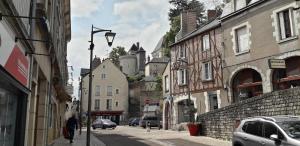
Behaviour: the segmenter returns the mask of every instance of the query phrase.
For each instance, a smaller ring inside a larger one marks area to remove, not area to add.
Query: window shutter
[[[185,68],[184,73],[184,80],[183,84],[187,84],[187,79],[188,81],[187,74],[187,70]]]
[[[283,12],[281,12],[278,14],[279,18],[280,32],[281,39],[285,39],[286,37],[285,33],[286,35],[285,28],[284,17]]]
[[[209,79],[212,79],[212,64],[213,63],[209,62]]]
[[[181,83],[181,81],[180,70],[177,70],[177,75],[178,85],[182,84]]]

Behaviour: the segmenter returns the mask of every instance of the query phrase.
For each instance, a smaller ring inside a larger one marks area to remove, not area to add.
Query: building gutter
[[[225,16],[220,18],[221,22],[225,21],[230,18],[240,14],[240,13],[244,12],[249,9],[253,8],[259,5],[268,1],[271,1],[269,0],[262,0],[258,1],[243,8],[229,14]]]

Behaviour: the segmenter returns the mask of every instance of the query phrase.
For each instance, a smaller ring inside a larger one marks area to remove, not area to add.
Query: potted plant
[[[190,135],[193,136],[197,136],[199,134],[200,128],[198,123],[195,123],[194,115],[197,111],[196,107],[195,109],[194,106],[190,106],[189,109],[189,111],[190,121],[187,125],[187,126],[189,130]]]

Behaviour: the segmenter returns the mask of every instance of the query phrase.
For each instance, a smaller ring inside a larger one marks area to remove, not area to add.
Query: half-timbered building
[[[228,105],[228,101],[225,97],[221,97],[221,94],[224,94],[222,70],[222,47],[221,43],[222,35],[220,20],[216,19],[207,24],[184,35],[179,33],[182,37],[177,38],[176,42],[171,45],[170,87],[172,104],[173,104],[172,109],[164,109],[167,113],[169,110],[173,111],[172,118],[167,118],[174,120],[171,122],[165,121],[168,123],[172,123],[176,124],[190,121],[190,116],[188,113],[189,107],[193,106],[197,109],[197,113],[199,114],[215,110],[221,107]],[[169,125],[165,127],[173,127]],[[183,23],[182,27],[186,26]],[[192,25],[186,25],[188,27]],[[180,29],[184,31],[184,28]],[[187,15],[182,15],[183,17]]]

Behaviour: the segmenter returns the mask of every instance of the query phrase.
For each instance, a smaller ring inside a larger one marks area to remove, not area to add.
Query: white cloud
[[[102,7],[102,4],[104,0],[72,0],[71,3],[71,7],[72,17],[87,17],[91,16],[92,13],[98,10]]]
[[[113,22],[111,29],[117,33],[113,46],[110,48],[107,46],[106,41],[103,34],[98,34],[94,36],[94,41],[95,45],[94,54],[102,58],[107,57],[108,51],[110,53],[112,47],[119,46],[123,46],[127,49],[129,49],[133,43],[140,42],[141,46],[147,51],[147,54],[151,53],[159,40],[166,32],[169,28],[168,13],[169,8],[169,4],[167,0],[119,0],[114,3],[113,8],[113,12],[112,16],[107,17],[116,17],[118,18],[117,22]],[[90,34],[83,30],[76,30],[75,33],[72,33],[72,39],[68,47],[68,56],[69,64],[73,65],[74,71],[74,80],[73,84],[74,88],[74,96],[78,97],[78,90],[79,82],[77,81],[80,74],[80,68],[89,68],[89,63],[90,51],[88,50],[90,37]],[[91,5],[99,5],[105,0],[71,0],[74,5],[72,8],[72,15],[76,17],[80,17],[89,16],[100,7],[93,6],[90,8]],[[88,8],[84,8],[83,9],[84,5],[90,6]],[[87,1],[93,4],[86,4]],[[78,8],[75,12],[75,6]],[[93,19],[97,19],[95,16]]]
[[[114,6],[113,11],[114,15],[119,16],[121,22],[132,23],[141,23],[154,21],[160,19],[165,15],[168,14],[169,5],[168,1],[164,0],[163,1],[159,0],[128,0],[126,1],[122,1],[114,4]]]

